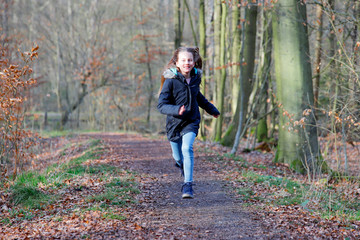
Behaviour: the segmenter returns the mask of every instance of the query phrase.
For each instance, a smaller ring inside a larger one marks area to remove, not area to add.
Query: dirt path
[[[150,140],[137,135],[115,134],[95,134],[91,137],[101,138],[110,149],[109,153],[116,163],[123,168],[140,173],[143,177],[141,189],[142,193],[138,197],[137,214],[128,221],[136,222],[134,229],[116,230],[104,233],[102,237],[107,238],[125,237],[131,239],[252,239],[279,239],[287,236],[273,230],[265,229],[263,224],[257,218],[255,214],[245,211],[240,202],[230,195],[226,183],[206,159],[207,156],[200,156],[195,152],[194,179],[195,177],[194,199],[181,199],[181,190],[182,178],[171,157],[171,150],[168,142],[164,140]]]

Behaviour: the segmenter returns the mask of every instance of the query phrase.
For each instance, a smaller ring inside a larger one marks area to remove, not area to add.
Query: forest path
[[[269,229],[263,228],[263,224],[257,218],[255,214],[246,211],[238,200],[231,196],[227,183],[217,172],[206,158],[206,154],[195,153],[194,182],[194,199],[181,199],[181,192],[182,178],[179,171],[174,165],[171,155],[171,150],[169,142],[164,140],[144,138],[138,135],[122,134],[91,134],[94,138],[101,139],[110,150],[107,154],[120,166],[125,169],[136,172],[142,176],[141,192],[137,198],[136,213],[131,221],[136,224],[136,231],[128,231],[120,233],[116,230],[105,233],[108,237],[121,236],[131,239],[258,239],[277,239],[277,233],[268,233]]]

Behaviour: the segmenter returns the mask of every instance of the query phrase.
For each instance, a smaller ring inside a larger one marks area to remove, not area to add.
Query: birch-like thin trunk
[[[199,49],[203,62],[203,68],[202,79],[201,90],[202,94],[206,97],[206,75],[205,68],[207,59],[206,52],[206,31],[205,10],[205,0],[200,0],[199,9]],[[206,134],[205,133],[204,111],[201,107],[200,112],[201,118],[199,136],[200,138],[204,138]]]
[[[246,7],[245,13],[245,23],[243,23],[242,43],[240,59],[240,74],[239,78],[240,86],[240,91],[238,97],[238,104],[234,115],[231,123],[225,135],[222,140],[221,144],[228,146],[233,146],[232,152],[236,152],[241,137],[245,133],[244,125],[248,110],[248,105],[250,94],[252,90],[252,85],[255,62],[256,45],[257,21],[257,5],[253,5]]]
[[[239,1],[236,1],[234,5],[232,7],[232,24],[231,28],[232,34],[231,60],[231,82],[232,82],[231,86],[232,90],[231,89],[232,95],[231,106],[232,114],[234,115],[236,111],[236,109],[238,102],[238,97],[240,89],[239,77],[240,69],[240,56],[241,44],[240,37],[241,39],[240,20],[240,9],[238,5]]]
[[[227,7],[226,3],[222,3],[221,6],[221,17],[220,44],[220,54],[219,65],[221,69],[217,70],[220,72],[220,78],[218,79],[217,92],[217,102],[216,102],[218,110],[222,113],[215,121],[216,121],[215,133],[215,138],[214,140],[218,142],[221,140],[222,132],[222,127],[224,112],[224,95],[225,91],[226,73],[225,63],[226,61],[226,48],[225,44],[226,28]]]
[[[314,105],[315,109],[317,108],[318,104],[319,95],[320,83],[321,57],[322,47],[323,24],[323,12],[322,7],[319,3],[316,7],[316,17],[318,25],[318,29],[316,33],[315,50],[315,63],[314,76],[315,74],[314,83]]]
[[[175,49],[179,48],[181,46],[182,36],[182,32],[181,15],[181,11],[180,0],[174,0],[174,10],[173,8],[174,14],[174,29],[175,33],[174,46]]]

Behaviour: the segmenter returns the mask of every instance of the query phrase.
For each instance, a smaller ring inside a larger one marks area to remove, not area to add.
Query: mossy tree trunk
[[[320,4],[316,6],[316,15],[318,26],[317,33],[316,31],[316,35],[315,50],[314,48],[315,54],[315,67],[314,72],[315,76],[314,81],[314,107],[316,108],[318,104],[320,85],[320,79],[321,59],[322,45],[323,25],[323,10],[321,5]]]
[[[231,85],[232,91],[231,89],[232,95],[231,106],[232,114],[235,114],[237,105],[238,103],[238,97],[240,89],[239,77],[240,69],[239,62],[240,64],[240,56],[241,44],[240,37],[241,39],[240,19],[240,9],[238,6],[239,1],[236,1],[234,5],[232,7],[232,23],[231,27],[232,35],[231,58]]]
[[[216,70],[220,72],[220,78],[216,80],[218,81],[217,88],[217,102],[216,102],[218,109],[221,113],[224,113],[224,100],[226,76],[226,70],[225,66],[226,58],[226,47],[225,43],[226,43],[225,39],[226,35],[226,26],[227,8],[227,4],[222,2],[221,7],[221,14],[220,37],[220,45],[219,54],[220,52],[219,67],[220,69]],[[222,128],[223,118],[224,114],[222,114],[217,118],[215,120],[215,136],[214,140],[218,142],[221,140],[222,132]]]
[[[174,28],[175,32],[174,47],[176,49],[180,47],[181,46],[182,38],[182,33],[181,14],[181,7],[180,0],[174,0]]]
[[[256,47],[257,17],[257,5],[252,5],[247,7],[245,11],[245,23],[243,28],[241,53],[240,70],[239,83],[240,81],[240,91],[238,97],[238,102],[235,114],[234,114],[232,122],[229,126],[221,142],[223,145],[230,146],[234,144],[235,138],[238,132],[240,132],[239,137],[242,133],[248,108],[249,97],[252,90],[252,85],[254,69]]]
[[[262,9],[261,13],[262,19],[262,29],[261,33],[262,37],[262,43],[261,47],[259,51],[259,57],[260,61],[259,66],[259,70],[257,74],[257,83],[260,88],[257,107],[258,110],[256,115],[258,119],[257,132],[257,141],[259,142],[268,141],[268,128],[266,119],[268,114],[268,105],[267,100],[269,96],[268,91],[271,81],[272,44],[272,34],[271,15],[271,11],[265,10],[267,9]]]
[[[275,70],[277,93],[276,93],[278,100],[281,104],[279,111],[279,141],[275,161],[287,163],[295,171],[304,173],[307,169],[309,174],[316,172],[319,168],[318,160],[320,156],[317,137],[317,130],[313,113],[309,111],[304,125],[304,129],[301,125],[294,127],[295,120],[299,120],[303,117],[303,112],[307,109],[312,110],[314,99],[313,90],[311,65],[309,57],[309,50],[306,13],[306,5],[300,0],[279,0],[275,5],[273,17],[273,39]]]
[[[213,93],[214,93],[214,97],[215,103],[218,108],[219,98],[221,97],[219,97],[217,89],[219,88],[219,84],[221,79],[221,70],[220,72],[221,64],[221,2],[219,1],[214,1],[214,17],[213,21],[214,27],[214,68],[213,66],[214,72],[214,79],[215,85]],[[211,139],[215,139],[217,134],[216,129],[217,131],[217,119],[213,119],[212,123],[211,124],[212,134]]]
[[[203,71],[201,88],[201,92],[202,92],[205,97],[206,95],[206,80],[205,76],[206,74],[205,70],[206,52],[206,31],[205,10],[205,0],[200,0],[199,9],[199,48],[200,54],[203,60]],[[205,137],[205,124],[203,116],[204,116],[204,111],[201,107],[200,110],[201,118],[199,135],[200,139]]]

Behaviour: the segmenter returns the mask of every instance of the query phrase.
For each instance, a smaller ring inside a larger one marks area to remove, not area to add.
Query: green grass
[[[277,205],[283,205],[287,206],[292,205],[297,205],[310,212],[316,212],[324,218],[330,219],[334,217],[339,219],[360,221],[360,200],[357,196],[348,195],[334,186],[330,185],[324,185],[320,187],[315,187],[310,184],[304,184],[294,180],[283,177],[276,177],[268,175],[263,175],[253,171],[243,171],[241,181],[245,183],[246,187],[238,189],[238,194],[246,201],[259,201],[276,206]]]
[[[140,193],[134,178],[135,172],[125,171],[109,164],[92,164],[90,160],[97,159],[104,151],[100,140],[89,140],[91,141],[77,143],[77,145],[69,145],[63,149],[64,154],[75,147],[86,147],[82,155],[61,164],[54,164],[41,171],[28,171],[20,174],[12,184],[8,190],[10,194],[10,199],[13,206],[10,209],[4,216],[0,216],[0,223],[9,225],[26,220],[30,220],[35,217],[34,212],[41,215],[43,210],[50,204],[56,207],[57,203],[63,196],[56,194],[59,190],[72,191],[73,187],[74,179],[81,179],[83,175],[100,183],[102,182],[103,188],[100,193],[92,196],[83,196],[85,202],[90,203],[91,207],[86,204],[73,208],[67,209],[68,212],[80,212],[80,214],[86,211],[101,211],[104,218],[110,219],[123,220],[126,218],[120,214],[117,214],[115,210],[134,203],[136,194]],[[57,221],[62,221],[62,216],[56,216]]]
[[[132,197],[136,194],[140,193],[140,192],[133,181],[121,179],[119,178],[115,178],[110,182],[106,184],[105,185],[105,190],[103,193],[89,197],[87,201],[101,203],[100,207],[108,207],[108,205],[126,206],[131,203],[134,203],[134,198]]]
[[[11,189],[11,196],[10,200],[15,206],[21,204],[23,207],[31,209],[41,209],[45,206],[50,203],[50,196],[41,191],[37,188],[33,186],[25,185],[21,185],[17,184],[19,185],[14,185]]]
[[[276,177],[269,175],[264,175],[257,173],[253,171],[243,171],[242,176],[244,178],[240,181],[249,182],[253,184],[260,185],[261,189],[265,189],[258,194],[262,196],[252,197],[254,194],[251,189],[240,189],[239,194],[243,196],[245,200],[251,199],[256,200],[268,199],[272,199],[276,198],[276,201],[274,201],[274,204],[281,205],[290,205],[299,204],[302,202],[302,198],[303,186],[299,183],[295,181],[286,178]]]
[[[103,217],[109,219],[121,220],[125,220],[126,218],[126,217],[120,214],[109,213],[105,213],[104,215],[103,213]]]
[[[15,206],[20,205],[26,208],[33,209],[41,209],[51,202],[51,197],[47,194],[39,189],[40,184],[43,186],[52,185],[56,187],[62,187],[67,186],[63,184],[64,180],[69,179],[75,176],[87,173],[92,174],[98,173],[112,168],[108,166],[85,166],[81,164],[88,160],[96,158],[100,154],[102,149],[98,146],[102,143],[98,140],[92,140],[87,144],[89,147],[84,154],[77,158],[73,159],[67,163],[59,165],[55,164],[49,167],[41,173],[36,171],[28,171],[23,173],[18,176],[13,184],[10,188],[10,197],[11,201]]]
[[[239,189],[238,190],[238,194],[240,194],[244,200],[247,200],[254,199],[254,193],[251,188],[241,188]]]
[[[46,176],[38,172],[32,171],[27,171],[17,176],[15,184],[18,185],[30,186],[34,187],[38,187],[39,183],[46,184],[48,183]]]
[[[321,213],[324,218],[333,218],[331,217],[345,218],[349,220],[353,220],[358,221],[360,220],[360,200],[357,196],[347,195],[341,192],[335,191],[332,189],[326,188],[321,192],[315,191],[310,195],[312,198],[320,200],[320,206],[322,210]]]
[[[44,138],[48,138],[61,137],[70,137],[74,135],[75,134],[71,131],[66,130],[66,131],[55,130],[51,131],[42,130],[42,131],[38,133]]]

